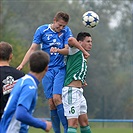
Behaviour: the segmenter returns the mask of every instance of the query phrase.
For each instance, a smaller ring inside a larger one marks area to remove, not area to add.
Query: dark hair
[[[12,47],[9,43],[2,41],[0,43],[0,60],[6,60],[4,61],[9,60],[10,56],[12,53]]]
[[[31,55],[29,59],[29,63],[30,69],[32,72],[40,73],[40,72],[44,71],[44,70],[47,66],[49,62],[49,55],[45,52],[41,50],[38,50],[33,53]]]
[[[81,32],[79,33],[78,33],[77,37],[77,41],[83,41],[86,36],[91,37],[91,35],[87,32]]]
[[[56,19],[56,21],[60,20],[60,19],[65,21],[66,22],[70,21],[69,20],[69,15],[67,13],[60,11],[61,12],[57,12],[54,18]]]

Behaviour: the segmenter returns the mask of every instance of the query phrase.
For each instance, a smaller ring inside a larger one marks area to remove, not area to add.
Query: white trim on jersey
[[[78,52],[80,50],[74,47],[69,47],[69,55],[72,55]]]

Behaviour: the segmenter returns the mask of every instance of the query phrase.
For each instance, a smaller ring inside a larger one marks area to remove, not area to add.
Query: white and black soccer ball
[[[99,18],[98,14],[93,11],[88,11],[84,13],[82,17],[82,21],[85,27],[90,28],[92,28],[96,26],[99,22]]]
[[[13,84],[14,80],[15,79],[11,76],[7,76],[6,80],[6,84]]]

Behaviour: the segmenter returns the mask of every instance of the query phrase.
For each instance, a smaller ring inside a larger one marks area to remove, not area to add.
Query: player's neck
[[[52,23],[50,26],[52,30],[56,32],[54,27]]]
[[[10,66],[9,63],[9,61],[0,61],[0,66]]]

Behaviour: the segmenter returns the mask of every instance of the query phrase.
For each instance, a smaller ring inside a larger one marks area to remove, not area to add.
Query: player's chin
[[[88,52],[92,49],[84,49]]]
[[[61,30],[60,29],[56,29],[56,32],[60,32]]]
[[[92,48],[87,48],[87,51],[90,51],[91,49]]]

